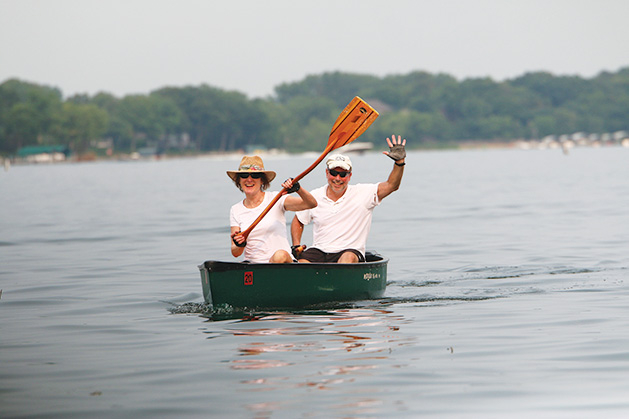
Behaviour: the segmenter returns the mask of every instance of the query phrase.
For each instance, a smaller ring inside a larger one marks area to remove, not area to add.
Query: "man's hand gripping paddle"
[[[293,179],[293,183],[296,183],[313,170],[331,151],[341,147],[350,143],[359,137],[375,120],[380,114],[363,100],[357,96],[343,109],[332,128],[327,146],[319,158],[309,167],[303,172]],[[287,193],[287,189],[283,188],[269,204],[253,223],[244,231],[236,234],[244,236],[245,240],[255,227],[283,195]]]

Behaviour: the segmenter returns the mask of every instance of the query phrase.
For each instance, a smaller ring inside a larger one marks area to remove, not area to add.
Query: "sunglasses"
[[[242,179],[246,179],[250,176],[254,179],[260,179],[265,174],[261,173],[238,173],[238,176]]]
[[[351,174],[351,172],[340,172],[333,169],[329,169],[329,172],[332,177],[340,176],[341,178],[345,178],[346,176]]]

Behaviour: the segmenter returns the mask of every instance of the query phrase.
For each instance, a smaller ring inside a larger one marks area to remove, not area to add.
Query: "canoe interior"
[[[388,260],[377,253],[367,252],[365,263],[347,264],[330,263],[326,264],[313,263],[273,264],[269,263],[253,264],[238,262],[208,261],[199,266],[201,275],[204,298],[206,302],[215,305],[227,305],[243,308],[297,308],[321,303],[364,300],[382,298],[385,292]]]

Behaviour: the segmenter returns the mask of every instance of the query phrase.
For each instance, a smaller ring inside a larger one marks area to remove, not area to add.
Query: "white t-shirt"
[[[273,254],[278,250],[283,249],[287,251],[290,255],[291,251],[287,236],[284,202],[289,195],[284,195],[278,201],[270,210],[267,214],[251,232],[248,237],[244,252],[244,259],[253,263],[267,263]],[[230,226],[235,227],[239,227],[241,231],[246,230],[255,220],[275,197],[280,192],[265,192],[264,200],[255,208],[246,208],[242,200],[231,207],[230,214]]]
[[[313,246],[327,253],[333,253],[350,248],[358,250],[364,255],[367,240],[371,225],[373,210],[380,202],[377,194],[378,184],[359,184],[349,185],[343,196],[335,202],[326,196],[328,185],[315,189],[311,193],[318,202],[317,207],[297,212],[296,214],[300,222],[305,225],[313,222]]]

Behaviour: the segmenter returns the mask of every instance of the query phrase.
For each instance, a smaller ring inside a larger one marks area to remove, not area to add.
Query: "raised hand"
[[[406,155],[405,147],[406,139],[402,140],[400,135],[397,136],[397,142],[394,134],[391,137],[386,139],[388,145],[391,151],[384,151],[383,153],[392,159],[397,162],[401,160],[405,159]]]

